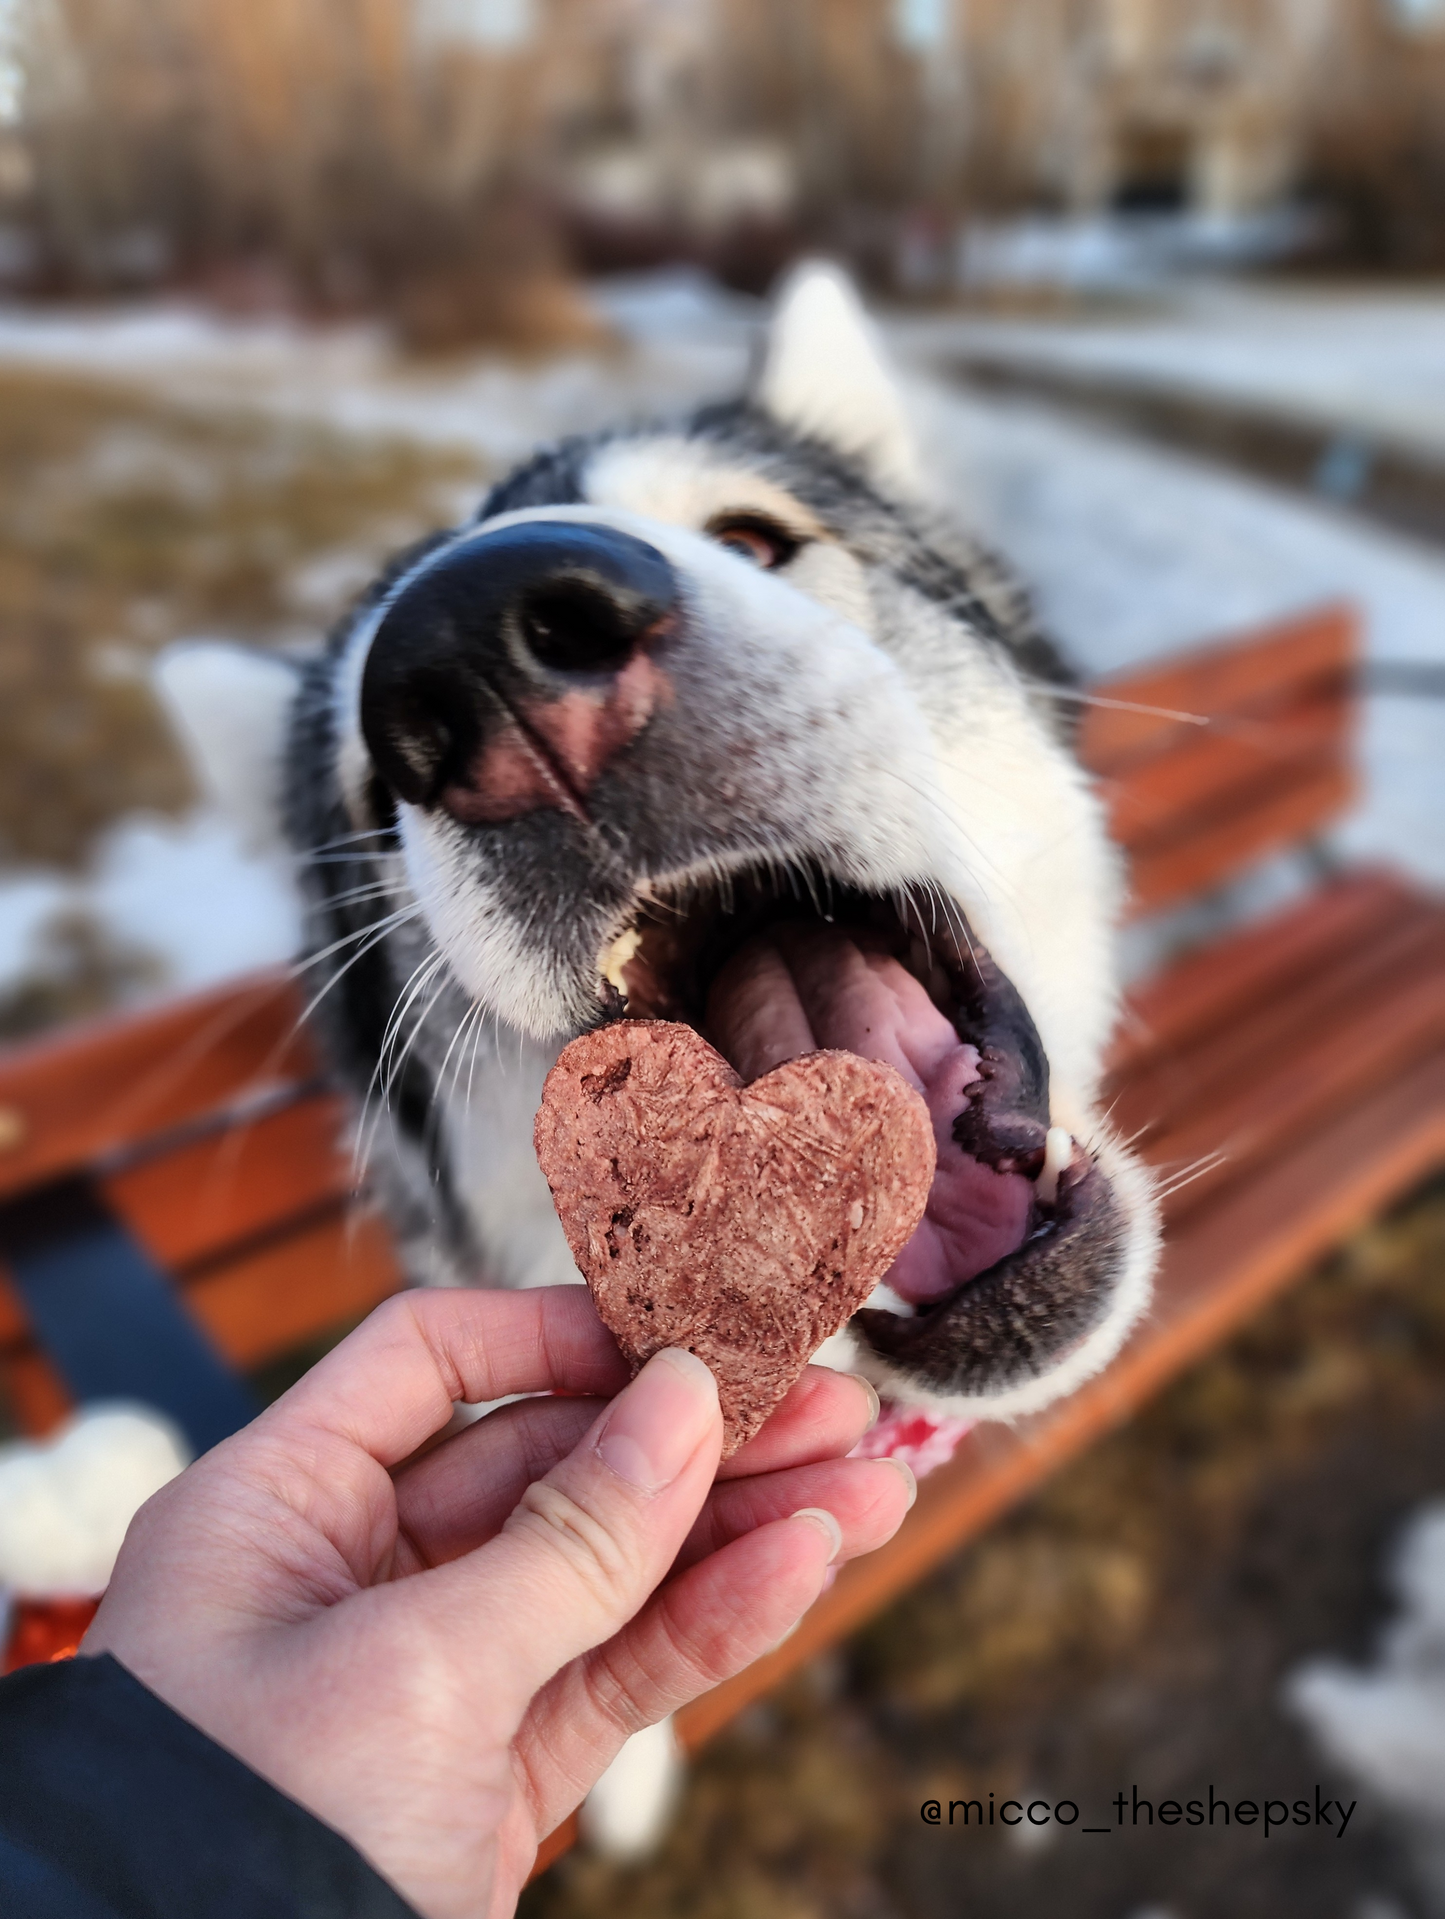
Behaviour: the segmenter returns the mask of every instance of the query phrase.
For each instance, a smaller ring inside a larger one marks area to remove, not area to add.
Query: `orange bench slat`
[[[1111,836],[1128,850],[1145,849],[1189,831],[1195,822],[1249,804],[1253,792],[1278,788],[1293,779],[1309,779],[1320,766],[1344,763],[1355,717],[1354,701],[1337,692],[1277,712],[1227,723],[1227,730],[1213,730],[1183,738],[1171,751],[1100,785],[1108,807]]]
[[[1113,676],[1096,684],[1094,693],[1120,704],[1087,706],[1080,727],[1080,753],[1085,765],[1100,777],[1116,776],[1199,734],[1193,721],[1169,716],[1247,716],[1305,695],[1347,684],[1360,656],[1359,617],[1352,606],[1335,603],[1249,633],[1179,653],[1160,664]]]
[[[1358,796],[1358,779],[1352,767],[1326,763],[1274,791],[1250,794],[1235,812],[1192,822],[1164,844],[1137,845],[1130,860],[1130,916],[1135,918],[1182,903],[1225,883],[1247,867],[1314,837],[1340,816]]]
[[[73,1407],[69,1395],[49,1360],[32,1345],[0,1356],[0,1374],[11,1414],[20,1431],[30,1437],[43,1437],[69,1415]]]
[[[1333,879],[1265,919],[1232,932],[1177,960],[1130,990],[1110,1057],[1110,1086],[1137,1073],[1153,1054],[1177,1051],[1259,1001],[1311,976],[1321,961],[1328,962],[1336,952],[1387,933],[1399,920],[1418,911],[1420,899],[1396,873],[1368,868]]]
[[[404,1280],[385,1224],[376,1216],[353,1207],[203,1274],[185,1287],[186,1302],[226,1356],[241,1369],[257,1366],[351,1318],[359,1319],[401,1286]]]
[[[1111,1090],[1115,1118],[1125,1136],[1143,1143],[1168,1131],[1182,1116],[1201,1116],[1255,1081],[1289,1068],[1289,1057],[1321,1043],[1333,1043],[1332,1035],[1389,991],[1397,975],[1434,970],[1445,985],[1441,948],[1445,935],[1445,911],[1416,896],[1402,913],[1375,929],[1369,939],[1315,951],[1308,973],[1281,981],[1269,995],[1234,1007],[1227,1016],[1186,1043],[1140,1059],[1132,1069],[1115,1077]]]
[[[185,1303],[231,1363],[242,1371],[260,1365],[365,1314],[404,1284],[387,1229],[380,1219],[356,1209],[340,1210],[205,1272],[183,1288]],[[70,1411],[68,1395],[45,1356],[38,1351],[17,1309],[0,1344],[0,1371],[18,1423],[28,1433],[46,1432]]]
[[[106,1178],[101,1184],[114,1209],[163,1267],[179,1273],[322,1206],[341,1204],[352,1191],[352,1167],[344,1145],[347,1109],[339,1095],[317,1094],[255,1120],[240,1122],[221,1134],[194,1141]]]
[[[1258,1079],[1208,1111],[1151,1140],[1146,1155],[1152,1162],[1186,1170],[1199,1165],[1205,1155],[1220,1154],[1168,1203],[1170,1225],[1214,1200],[1215,1193],[1248,1177],[1251,1161],[1277,1154],[1281,1143],[1326,1129],[1332,1113],[1358,1100],[1370,1087],[1384,1083],[1445,1039],[1445,969],[1438,944],[1431,963],[1380,976],[1384,996],[1349,1022],[1338,1025],[1307,1052],[1284,1054],[1279,1071],[1262,1062]]]
[[[1355,681],[1361,646],[1357,617],[1349,607],[1333,606],[1100,683],[1094,693],[1105,703],[1088,706],[1081,725],[1080,755],[1100,783],[1115,836],[1129,853],[1132,915],[1158,911],[1213,889],[1269,855],[1319,835],[1352,802],[1356,791],[1350,752],[1356,706]]]
[[[295,1025],[300,1008],[295,987],[283,973],[269,973],[138,1016],[99,1023],[7,1052],[0,1060],[0,1134],[13,1142],[0,1153],[0,1198],[96,1162],[106,1154],[201,1119],[261,1087],[305,1080],[318,1070],[314,1047]]]
[[[308,1227],[319,1210],[341,1208],[352,1192],[351,1159],[342,1149],[345,1107],[338,1095],[314,1094],[282,1109],[144,1160],[98,1182],[119,1217],[165,1270],[178,1276],[207,1261],[240,1256],[256,1239]],[[0,1352],[29,1338],[20,1299],[0,1267]]]

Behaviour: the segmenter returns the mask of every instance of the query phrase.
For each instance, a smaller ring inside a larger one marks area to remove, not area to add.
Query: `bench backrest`
[[[1098,777],[1108,805],[1112,832],[1130,855],[1132,909],[1135,915],[1170,907],[1216,889],[1267,855],[1316,839],[1355,798],[1358,785],[1352,755],[1361,642],[1358,615],[1347,605],[1334,604],[1250,634],[1204,647],[1097,685],[1084,716],[1079,747],[1085,762]]]
[[[281,972],[251,978],[158,1010],[84,1027],[13,1050],[0,1061],[0,1206],[79,1178],[180,1288],[191,1313],[234,1367],[254,1368],[365,1312],[401,1282],[382,1223],[350,1205],[352,1169],[344,1138],[344,1112],[298,1022],[305,1001]],[[1083,753],[1103,782],[1115,833],[1129,851],[1140,910],[1163,907],[1216,886],[1258,858],[1321,832],[1354,794],[1349,745],[1358,627],[1349,609],[1333,608],[1103,684],[1083,723]],[[41,1433],[68,1410],[67,1392],[35,1340],[18,1294],[0,1266],[0,1371],[20,1424]],[[1207,727],[1168,714],[1208,715]]]
[[[383,1225],[350,1205],[352,1178],[342,1101],[325,1083],[310,1040],[297,1028],[304,1001],[284,972],[256,976],[164,1008],[82,1028],[14,1050],[0,1064],[0,1206],[79,1176],[182,1289],[187,1305],[223,1355],[242,1370],[259,1366],[350,1317],[359,1317],[401,1282]],[[66,1412],[69,1398],[31,1335],[18,1293],[0,1270],[0,1366],[16,1418],[27,1431],[45,1431]]]

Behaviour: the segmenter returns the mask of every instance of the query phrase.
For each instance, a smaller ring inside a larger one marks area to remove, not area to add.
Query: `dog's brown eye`
[[[767,571],[788,563],[801,544],[795,537],[773,523],[762,518],[748,517],[730,517],[713,523],[707,530],[716,542]]]

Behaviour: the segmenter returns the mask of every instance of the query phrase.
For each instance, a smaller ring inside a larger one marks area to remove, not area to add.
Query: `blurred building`
[[[1445,0],[1100,0],[1082,7],[1065,0],[961,0],[955,12],[964,33],[974,124],[968,151],[975,180],[1006,200],[1021,195],[1072,209],[1185,210],[1226,217],[1254,212],[1311,183],[1319,140],[1349,103],[1385,114],[1418,88],[1445,115]],[[1400,88],[1407,71],[1415,85]]]

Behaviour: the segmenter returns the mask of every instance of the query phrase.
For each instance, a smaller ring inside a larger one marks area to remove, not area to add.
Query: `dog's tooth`
[[[904,1300],[883,1280],[876,1285],[865,1304],[870,1309],[888,1312],[899,1318],[912,1318],[916,1316],[916,1307]]]
[[[1037,1199],[1043,1204],[1052,1205],[1056,1199],[1060,1174],[1067,1168],[1073,1158],[1074,1144],[1072,1135],[1063,1127],[1051,1126],[1046,1134],[1043,1164],[1036,1182]]]
[[[599,956],[599,972],[625,999],[627,990],[623,971],[637,953],[641,944],[641,932],[635,927],[631,927],[618,936]]]

